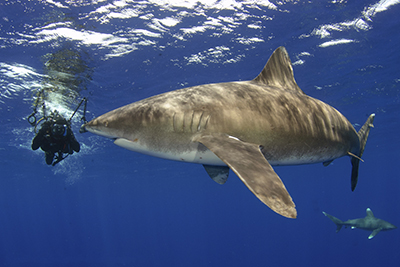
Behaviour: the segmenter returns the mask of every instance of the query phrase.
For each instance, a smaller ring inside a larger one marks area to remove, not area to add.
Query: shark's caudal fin
[[[339,219],[335,217],[324,212],[321,212],[335,223],[337,227],[336,232],[339,232],[343,225],[343,222]]]
[[[371,114],[360,130],[357,132],[360,142],[360,149],[358,154],[354,156],[350,154],[348,155],[352,156],[351,161],[352,166],[351,183],[351,190],[354,191],[358,181],[358,172],[360,159],[364,151],[367,140],[369,135],[370,129],[373,125],[375,114]]]

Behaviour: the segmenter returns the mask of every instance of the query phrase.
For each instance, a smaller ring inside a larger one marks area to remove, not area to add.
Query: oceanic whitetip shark
[[[367,239],[371,239],[375,236],[381,231],[385,231],[390,230],[398,228],[392,224],[381,219],[376,218],[373,214],[370,208],[367,208],[366,213],[366,217],[364,218],[355,219],[344,221],[344,222],[337,218],[324,212],[322,213],[333,221],[337,226],[336,232],[339,232],[342,226],[350,226],[352,230],[357,228],[365,230],[372,231],[372,232]]]
[[[293,218],[297,216],[295,205],[281,180],[270,165],[289,165],[322,162],[327,165],[335,159],[347,155],[351,156],[352,170],[351,182],[353,191],[357,182],[358,168],[375,114],[371,115],[358,133],[347,119],[334,108],[323,102],[306,95],[299,87],[294,78],[291,62],[285,47],[278,47],[271,56],[261,73],[254,80],[199,85],[157,95],[116,109],[98,117],[83,126],[87,131],[113,139],[115,144],[130,150],[166,159],[203,164],[210,177],[220,185],[226,182],[230,168],[259,199],[274,211],[286,217]]]

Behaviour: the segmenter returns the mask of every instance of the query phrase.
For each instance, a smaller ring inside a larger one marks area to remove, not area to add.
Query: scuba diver
[[[85,116],[86,112],[87,98],[84,97],[68,121],[56,111],[52,112],[50,116],[44,116],[38,121],[36,121],[36,106],[33,113],[28,118],[28,122],[35,127],[35,131],[36,135],[32,141],[31,149],[36,150],[40,147],[45,153],[46,164],[54,166],[55,165],[64,159],[69,155],[80,151],[80,145],[73,133],[70,125],[73,117],[84,101],[84,112],[81,119],[85,123],[87,122]],[[40,129],[36,134],[36,129],[41,120],[45,120]],[[43,106],[43,112],[45,115],[45,110]]]
[[[38,132],[34,138],[32,142],[32,149],[36,150],[40,147],[45,153],[45,159],[47,164],[53,166],[61,161],[67,157],[63,157],[64,153],[68,155],[80,151],[80,145],[77,141],[72,131],[68,121],[56,112],[49,119],[43,123],[41,128]],[[55,156],[56,160],[53,162]]]

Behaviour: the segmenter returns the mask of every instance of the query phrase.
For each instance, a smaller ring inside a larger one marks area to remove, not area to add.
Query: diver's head
[[[52,128],[52,135],[60,138],[64,136],[65,137],[67,133],[67,125],[63,124],[55,123]]]

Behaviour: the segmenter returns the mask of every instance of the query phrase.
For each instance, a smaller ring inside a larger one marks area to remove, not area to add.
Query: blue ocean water
[[[335,234],[335,225],[323,215],[322,210],[344,220],[364,217],[366,208],[370,206],[375,216],[400,226],[400,184],[397,172],[400,122],[399,27],[400,0],[339,1],[237,1],[152,0],[134,1],[71,0],[10,1],[0,0],[0,120],[1,124],[0,153],[0,266],[323,266],[399,266],[400,230],[379,233],[374,239],[368,241],[369,231],[344,229]],[[359,183],[354,193],[350,189],[351,162],[348,157],[338,159],[326,168],[321,164],[275,167],[295,202],[298,213],[298,219],[287,219],[273,212],[258,200],[232,171],[226,185],[220,186],[210,179],[201,165],[168,161],[132,152],[116,146],[109,140],[89,133],[79,134],[82,108],[74,118],[72,127],[82,149],[54,167],[45,164],[43,151],[32,151],[30,147],[35,133],[27,118],[32,112],[37,93],[46,87],[46,107],[57,110],[69,117],[83,97],[89,97],[87,119],[91,119],[113,109],[156,94],[199,84],[253,79],[262,69],[272,52],[279,46],[286,46],[292,61],[296,81],[305,93],[337,108],[359,129],[371,112],[377,115],[360,166]]]

